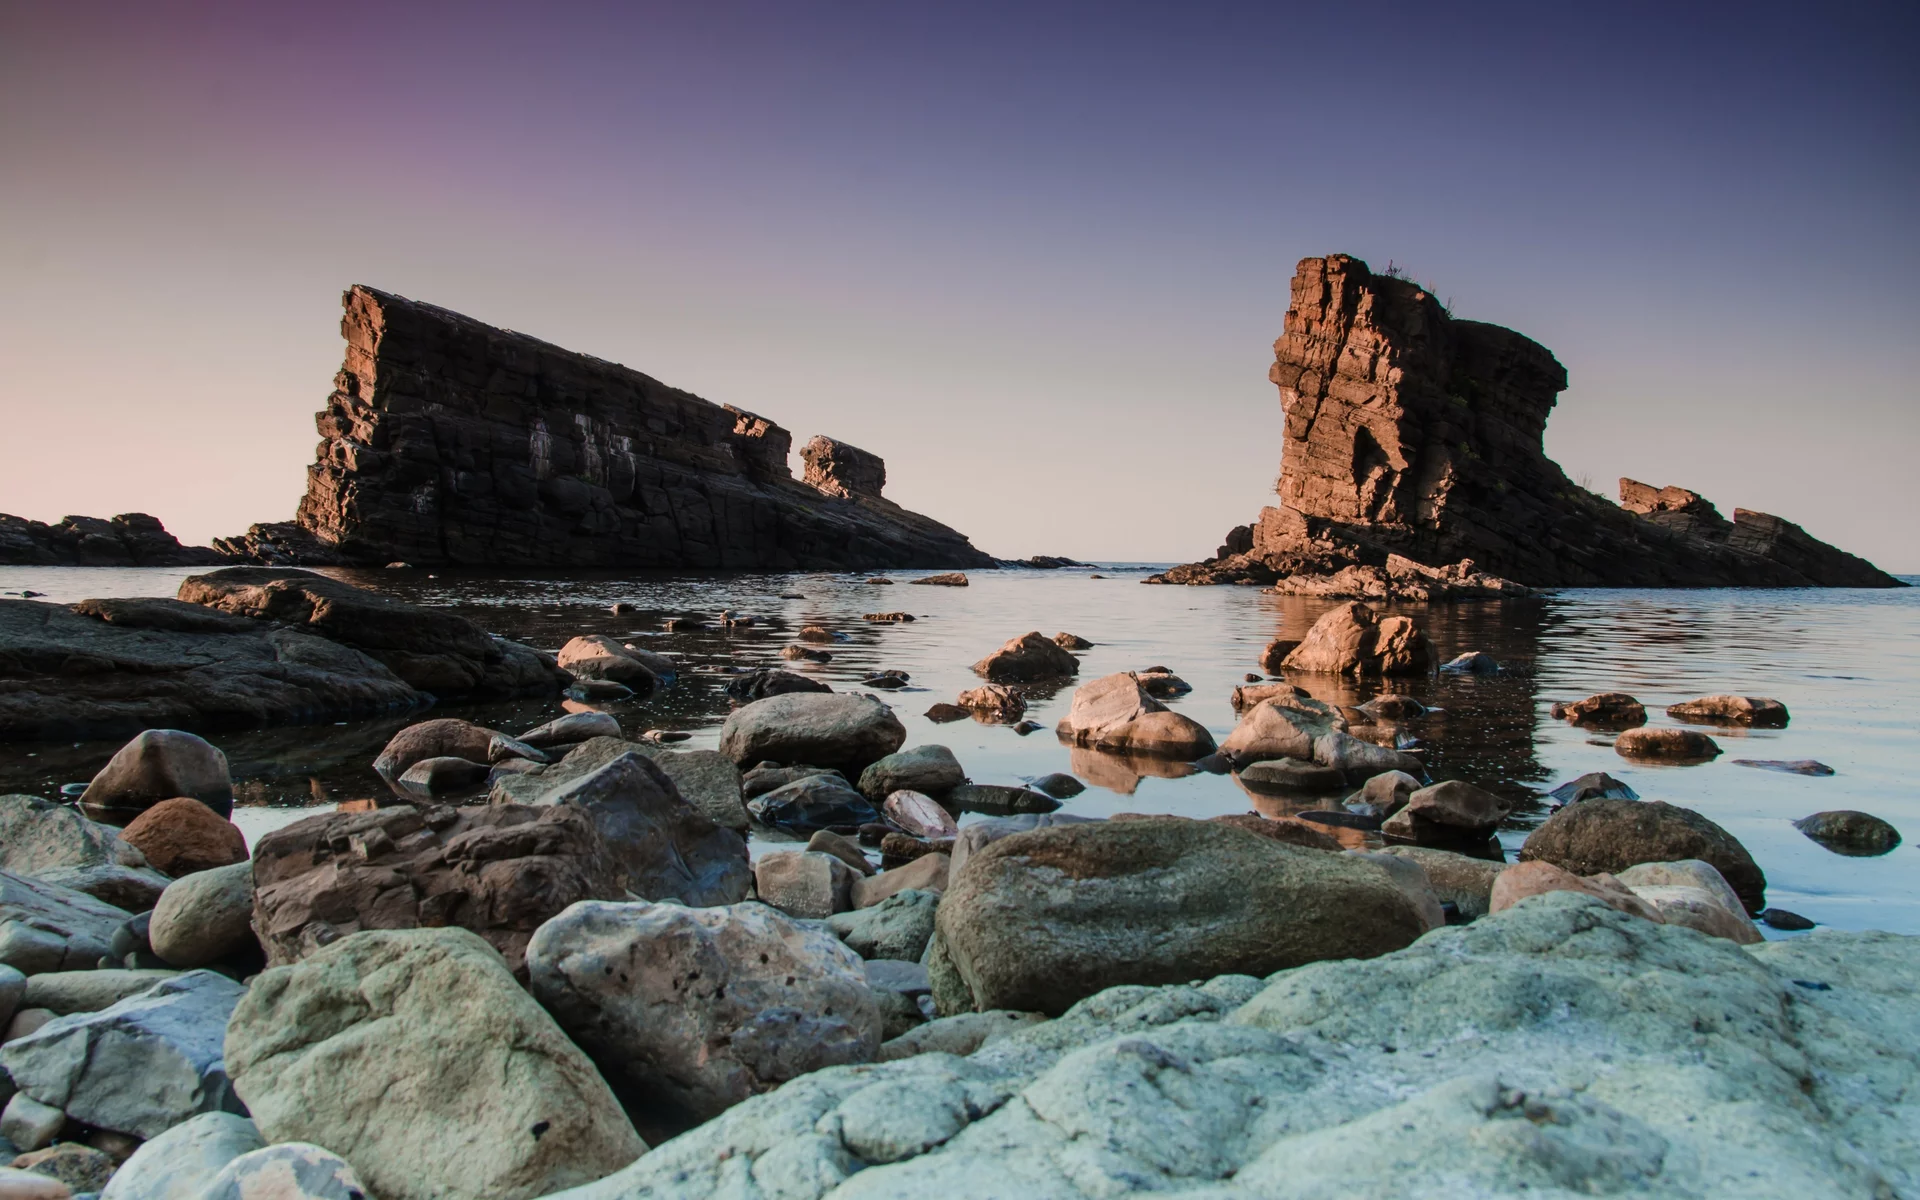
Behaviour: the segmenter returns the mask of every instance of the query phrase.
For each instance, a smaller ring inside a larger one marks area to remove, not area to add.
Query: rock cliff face
[[[225,561],[214,549],[183,546],[155,517],[142,513],[127,513],[108,519],[69,515],[54,525],[0,513],[0,565],[161,566],[208,565]]]
[[[1453,318],[1429,292],[1409,280],[1376,274],[1358,259],[1338,255],[1302,260],[1292,281],[1292,299],[1269,378],[1279,387],[1285,422],[1278,505],[1264,510],[1255,524],[1232,531],[1214,559],[1157,577],[1166,582],[1272,582],[1334,573],[1353,565],[1384,566],[1390,553],[1433,567],[1469,560],[1479,570],[1532,586],[1899,586],[1899,582],[1862,560],[1819,542],[1779,517],[1739,512],[1729,524],[1703,498],[1679,488],[1655,489],[1623,480],[1623,508],[1571,482],[1543,450],[1544,426],[1568,375],[1549,351],[1513,330]]]
[[[331,553],[358,562],[538,566],[601,566],[757,569],[991,566],[992,561],[954,530],[883,499],[884,465],[878,457],[831,439],[817,437],[805,448],[806,479],[793,479],[786,463],[792,435],[766,417],[709,402],[632,370],[400,297],[357,286],[345,294],[347,355],[327,409],[316,419],[323,441],[295,520]],[[262,537],[233,539],[237,548],[304,561],[309,554],[267,526]]]

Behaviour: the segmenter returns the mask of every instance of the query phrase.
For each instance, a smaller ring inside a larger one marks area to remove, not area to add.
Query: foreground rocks
[[[722,1195],[777,1178],[795,1198],[986,1194],[980,1180],[1021,1196],[1125,1195],[1153,1188],[1211,1200],[1428,1195],[1439,1179],[1464,1196],[1633,1193],[1663,1200],[1719,1194],[1728,1179],[1748,1195],[1904,1195],[1917,1181],[1904,1100],[1920,1080],[1909,1058],[1886,1054],[1920,1018],[1913,939],[1886,934],[1826,934],[1750,948],[1622,915],[1585,896],[1543,896],[1470,926],[1433,932],[1410,948],[1369,960],[1320,962],[1261,979],[1238,975],[1158,987],[1118,987],[1089,998],[1057,1020],[1007,1033],[962,1060],[937,1055],[824,1071],[743,1104],[569,1199]]]
[[[256,979],[235,1011],[226,1036],[226,1068],[267,1142],[312,1142],[343,1156],[380,1200],[523,1200],[598,1178],[631,1162],[646,1149],[591,1062],[518,985],[493,948],[465,929],[373,931],[341,939],[296,966],[270,970]]]
[[[1749,913],[1763,910],[1766,877],[1747,851],[1730,833],[1697,812],[1665,803],[1592,798],[1560,809],[1530,835],[1517,855],[1521,861],[1544,860],[1582,877],[1606,872],[1617,875],[1638,864],[1695,859],[1710,863],[1734,890]]]

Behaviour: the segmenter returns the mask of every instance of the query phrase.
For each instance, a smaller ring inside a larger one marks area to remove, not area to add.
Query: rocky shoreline
[[[445,716],[401,728],[370,766],[391,795],[298,820],[248,845],[228,820],[234,791],[223,754],[191,733],[147,728],[119,750],[70,807],[34,796],[0,797],[0,1152],[0,1197],[326,1198],[1108,1196],[1153,1191],[1223,1197],[1395,1195],[1902,1195],[1920,1185],[1909,1033],[1920,1020],[1920,938],[1825,931],[1767,944],[1758,930],[1811,924],[1767,904],[1764,868],[1719,824],[1594,773],[1555,789],[1557,808],[1508,863],[1492,835],[1513,804],[1465,779],[1434,779],[1404,729],[1421,706],[1390,683],[1439,669],[1498,673],[1487,655],[1445,655],[1415,622],[1347,601],[1261,657],[1270,674],[1234,693],[1240,723],[1223,741],[1163,702],[1188,690],[1164,667],[1076,682],[1085,638],[1023,634],[974,664],[983,685],[959,699],[1015,721],[1022,689],[1078,685],[1056,734],[1064,743],[1236,775],[1249,787],[1346,797],[1294,818],[1126,813],[1104,821],[1057,811],[1083,785],[1059,774],[1019,787],[979,784],[946,746],[913,745],[885,700],[768,667],[743,676],[716,750],[689,750],[588,707],[535,728],[500,730]],[[358,658],[399,685],[674,687],[674,661],[606,637],[576,637],[556,658],[501,649],[469,625],[297,571],[249,568],[194,577],[176,601],[96,601],[64,618],[149,637],[159,623]],[[1768,697],[1705,696],[1668,709],[1680,727],[1652,726],[1632,695],[1606,693],[1555,706],[1562,720],[1613,734],[1623,759],[1684,765],[1720,753],[1707,728],[1786,725],[1788,706]],[[1798,825],[1839,853],[1887,854],[1901,835],[1866,813],[1819,812]],[[1300,683],[1368,679],[1380,693],[1358,709],[1323,702]]]

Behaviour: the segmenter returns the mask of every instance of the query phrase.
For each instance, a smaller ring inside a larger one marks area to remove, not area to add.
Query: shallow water
[[[1643,795],[1700,810],[1740,838],[1768,874],[1768,902],[1840,928],[1920,932],[1920,873],[1915,873],[1920,801],[1920,589],[1887,590],[1571,590],[1533,601],[1399,606],[1429,632],[1445,656],[1481,648],[1506,665],[1502,676],[1399,680],[1389,688],[1309,675],[1292,679],[1325,700],[1354,705],[1383,690],[1401,691],[1443,711],[1405,724],[1423,742],[1434,778],[1463,777],[1523,802],[1499,836],[1510,855],[1545,815],[1544,791],[1583,772],[1607,770]],[[1257,809],[1272,815],[1327,806],[1338,797],[1284,798],[1249,793],[1233,779],[1065,747],[1050,732],[1069,704],[1072,685],[1029,692],[1029,717],[1046,728],[1023,737],[1008,726],[931,722],[920,714],[979,682],[968,666],[1023,631],[1072,631],[1097,643],[1081,656],[1081,678],[1165,664],[1195,689],[1171,704],[1224,738],[1236,722],[1227,698],[1273,637],[1299,638],[1330,602],[1268,595],[1254,588],[1140,586],[1146,567],[971,572],[969,588],[891,586],[843,575],[514,574],[407,571],[329,572],[416,603],[454,607],[492,630],[552,650],[577,633],[610,633],[676,656],[688,668],[676,686],[651,699],[606,706],[632,734],[655,727],[692,733],[679,748],[713,748],[727,710],[724,666],[783,665],[851,691],[878,668],[908,671],[913,687],[881,694],[908,728],[908,743],[949,745],[977,783],[1012,783],[1069,770],[1091,785],[1064,809],[1099,816],[1135,810],[1203,816]],[[230,757],[240,802],[234,817],[250,838],[324,805],[385,794],[369,764],[390,733],[414,716],[213,736]],[[1707,765],[1662,767],[1627,762],[1612,750],[1609,737],[1551,720],[1548,703],[1609,690],[1632,692],[1663,725],[1665,705],[1716,691],[1776,697],[1794,714],[1786,730],[1706,729],[1727,752]],[[171,595],[192,569],[0,568],[0,595],[30,589],[60,603],[96,596]],[[62,784],[87,780],[118,743],[0,744],[0,789],[55,795]],[[1790,820],[1837,807],[1865,810],[1893,822],[1909,840],[1881,858],[1844,858],[1799,835]],[[516,732],[560,714],[560,700],[441,706],[438,710]],[[781,664],[776,652],[809,622],[844,633],[830,664]],[[754,629],[663,634],[662,618],[729,608],[759,618]],[[1832,777],[1806,777],[1735,765],[1736,759],[1816,759],[1836,769]],[[909,610],[913,624],[869,625],[864,612]],[[639,607],[628,617],[606,612],[616,600]]]

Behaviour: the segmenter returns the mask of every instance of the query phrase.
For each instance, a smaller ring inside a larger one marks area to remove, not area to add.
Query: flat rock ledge
[[[1223,976],[1202,984],[1114,987],[964,1058],[933,1052],[891,1062],[820,1070],[745,1102],[597,1183],[555,1194],[565,1200],[664,1200],[669,1197],[1089,1198],[1148,1192],[1202,1198],[1484,1196],[1794,1197],[1920,1195],[1920,1074],[1909,1041],[1920,1020],[1920,939],[1890,934],[1830,932],[1749,947],[1624,915],[1587,896],[1557,891],[1470,925],[1432,931],[1407,949],[1372,960],[1315,963],[1268,977]]]

